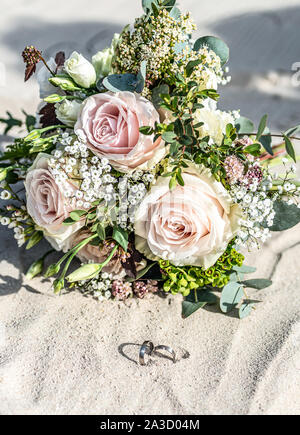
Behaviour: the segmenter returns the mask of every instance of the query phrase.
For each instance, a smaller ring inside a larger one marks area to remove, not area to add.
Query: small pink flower
[[[153,143],[153,136],[148,136],[140,133],[139,129],[143,126],[149,126],[154,127],[155,122],[159,122],[159,115],[152,103],[138,94],[129,92],[119,92],[117,93],[107,92],[88,97],[83,104],[75,128],[75,133],[81,138],[85,138],[88,146],[93,153],[100,157],[106,157],[115,168],[123,172],[129,172],[138,168],[146,169],[153,166],[165,156],[165,149],[164,142],[159,138]]]

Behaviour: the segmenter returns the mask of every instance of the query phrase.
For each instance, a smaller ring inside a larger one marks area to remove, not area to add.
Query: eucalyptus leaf
[[[265,150],[271,155],[273,155],[272,142],[272,137],[270,133],[265,134],[266,132],[265,130],[264,135],[261,136],[260,141],[260,142]]]
[[[239,311],[239,318],[242,319],[246,318],[247,317],[251,314],[253,309],[254,309],[255,304],[248,301],[244,301],[241,305]]]
[[[244,265],[240,266],[235,266],[231,269],[239,273],[245,273],[243,274],[254,273],[256,270],[256,268],[251,266]]]
[[[293,144],[292,143],[288,136],[284,135],[285,145],[287,154],[293,159],[296,164],[297,161],[296,156]]]
[[[147,61],[143,61],[141,64],[140,70],[137,76],[136,92],[138,93],[142,93],[143,90],[145,85],[146,77],[147,65]]]
[[[295,204],[289,205],[286,201],[276,200],[273,206],[275,213],[273,224],[269,229],[272,231],[283,231],[292,228],[300,222],[300,210]]]
[[[197,51],[203,47],[206,46],[213,51],[220,57],[222,65],[226,64],[229,58],[229,48],[227,44],[222,40],[219,38],[212,36],[205,36],[200,38],[195,42],[194,46],[194,50]]]
[[[208,290],[204,289],[197,289],[199,290],[191,291],[190,294],[184,299],[187,301],[195,303],[203,303],[214,304],[218,301],[218,297],[213,293]]]
[[[258,130],[256,138],[257,141],[259,141],[264,132],[266,128],[267,124],[268,115],[267,114],[263,116],[259,124]]]
[[[155,3],[157,7],[158,5],[158,4],[157,0],[142,0],[142,6],[145,13],[147,14],[147,13],[152,11],[152,3]]]
[[[245,287],[252,288],[259,290],[266,288],[272,285],[272,281],[267,279],[249,279],[251,280],[246,280],[241,282]]]
[[[231,281],[224,287],[221,295],[220,306],[222,312],[227,313],[228,313],[234,309],[239,302],[240,302],[244,295],[244,291],[243,288],[240,283]]]
[[[204,307],[206,304],[205,302],[201,302],[195,303],[188,301],[184,300],[182,304],[182,315],[183,319],[185,319],[187,318],[199,309]]]
[[[177,21],[179,20],[181,16],[181,12],[179,8],[175,7],[170,11],[170,16]]]
[[[137,76],[133,74],[129,73],[124,73],[126,74],[113,74],[106,77],[103,81],[103,86],[108,90],[114,92],[126,91],[135,92],[138,82]]]
[[[239,134],[241,135],[246,134],[244,135],[250,134],[254,132],[254,124],[252,121],[245,117],[242,117],[238,118],[235,125]]]
[[[291,128],[286,131],[285,132],[284,134],[288,137],[293,136],[298,133],[300,132],[300,125],[298,125],[296,126]]]

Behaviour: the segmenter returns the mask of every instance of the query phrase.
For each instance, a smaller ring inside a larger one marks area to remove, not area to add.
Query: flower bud
[[[53,285],[54,293],[56,294],[60,293],[60,292],[64,287],[64,280],[62,279],[58,279],[54,281]]]
[[[50,95],[45,98],[44,99],[45,102],[53,104],[54,103],[58,103],[64,101],[66,98],[66,96],[64,96],[56,94],[51,94],[53,95]]]
[[[44,260],[42,259],[38,259],[40,260],[35,261],[29,268],[26,274],[26,278],[28,279],[32,279],[36,276],[42,273],[44,265]]]
[[[60,268],[61,267],[57,264],[53,264],[49,266],[45,274],[46,279],[47,278],[57,274],[59,272]]]
[[[72,78],[77,84],[84,88],[88,88],[95,84],[96,80],[96,72],[93,65],[80,54],[74,51],[70,57],[70,58],[65,61],[64,67],[66,71]]]
[[[63,75],[57,75],[59,76],[51,77],[49,80],[49,82],[53,85],[57,87],[59,87],[65,91],[77,91],[81,89],[79,88],[78,88],[72,79],[67,76]]]
[[[71,282],[69,283],[90,279],[96,277],[101,270],[102,268],[102,264],[94,263],[90,263],[92,264],[88,264],[84,265],[72,273],[67,277],[68,282]]]

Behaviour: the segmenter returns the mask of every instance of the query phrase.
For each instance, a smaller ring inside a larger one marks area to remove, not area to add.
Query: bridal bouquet
[[[62,51],[48,61],[33,45],[26,47],[22,55],[26,65],[25,80],[29,79],[41,64],[37,74],[42,100],[36,118],[26,115],[27,136],[15,140],[1,155],[0,179],[2,188],[1,199],[10,202],[0,210],[2,224],[12,228],[19,246],[26,244],[26,249],[30,249],[45,238],[55,250],[61,252],[61,259],[44,271],[44,277],[56,277],[53,283],[55,294],[70,289],[78,289],[100,300],[112,299],[123,301],[131,297],[143,298],[151,294],[180,293],[183,297],[183,318],[208,304],[219,304],[223,313],[238,308],[241,319],[250,314],[256,302],[247,296],[246,288],[260,290],[272,284],[268,279],[244,279],[244,275],[256,270],[243,264],[244,258],[241,249],[257,250],[271,235],[271,231],[283,231],[300,222],[300,183],[294,180],[295,166],[289,164],[297,159],[291,140],[300,130],[300,126],[293,127],[281,135],[272,135],[267,126],[267,115],[263,116],[257,128],[237,111],[225,112],[217,108],[218,95],[217,88],[229,81],[227,64],[229,53],[227,45],[217,37],[207,36],[193,41],[192,34],[196,27],[190,15],[182,13],[176,5],[176,0],[142,0],[144,15],[113,38],[111,46],[95,54],[90,61],[75,51],[67,57]],[[52,250],[30,266],[27,276],[31,278],[43,272],[45,260]],[[282,158],[284,173],[277,174],[270,170]],[[6,130],[20,123],[9,114]],[[273,136],[283,138],[274,145]]]

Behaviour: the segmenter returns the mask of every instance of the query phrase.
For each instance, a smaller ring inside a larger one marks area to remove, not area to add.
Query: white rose
[[[194,114],[195,123],[203,122],[205,124],[198,129],[202,138],[208,136],[218,145],[222,144],[223,137],[226,132],[226,128],[227,124],[235,125],[235,120],[233,116],[226,112],[218,110],[210,110],[207,108],[203,108],[197,110]]]
[[[240,207],[232,202],[228,193],[221,183],[216,181],[209,170],[201,165],[197,165],[187,162],[190,166],[183,169],[184,186],[177,185],[174,189],[169,191],[169,177],[159,177],[139,206],[135,218],[136,248],[151,260],[166,259],[179,266],[192,265],[206,269],[212,266],[225,251],[229,243],[239,231],[239,220],[242,214]]]
[[[81,107],[81,103],[80,103],[75,100],[65,100],[61,103],[57,103],[55,106],[55,110],[57,118],[64,124],[70,127],[74,127],[75,124],[77,120]]]
[[[96,81],[96,72],[92,64],[80,54],[74,51],[70,57],[65,61],[64,67],[66,71],[72,78],[76,83],[84,88],[88,88],[92,86]]]
[[[97,52],[92,58],[92,63],[96,71],[97,77],[98,78],[102,78],[112,73],[113,73],[112,63],[115,54],[115,50],[117,46],[120,36],[119,34],[115,34],[112,42],[111,47],[107,48],[102,51]]]
[[[37,74],[37,80],[40,87],[40,98],[43,99],[52,94],[58,94],[62,95],[64,94],[62,90],[55,87],[49,82],[49,78],[53,76],[51,74],[49,71],[43,63]],[[47,63],[49,66],[51,70],[55,71],[57,67],[55,60],[52,56],[49,61]]]

